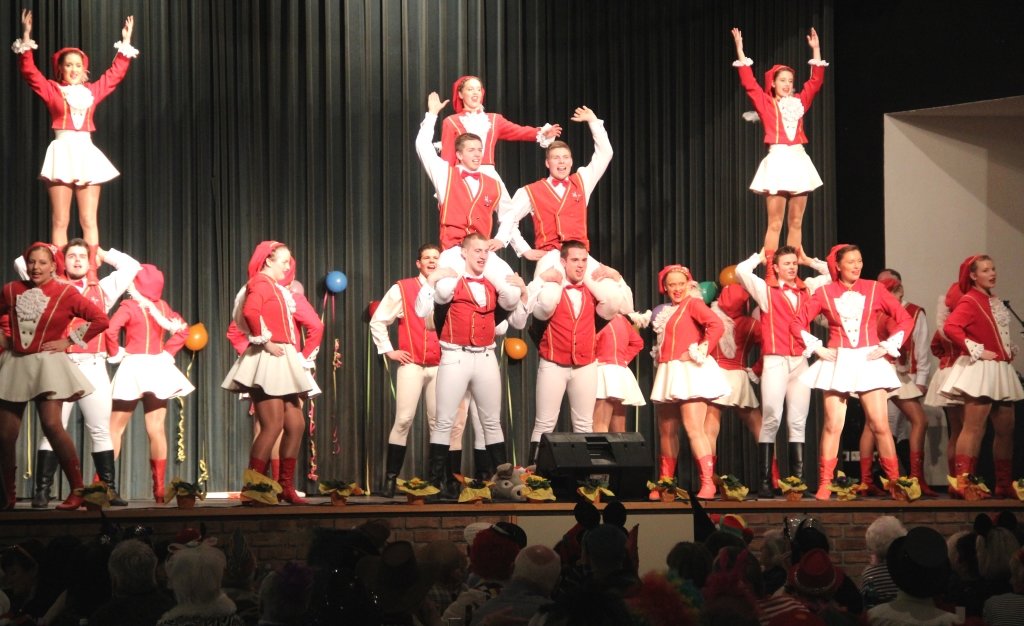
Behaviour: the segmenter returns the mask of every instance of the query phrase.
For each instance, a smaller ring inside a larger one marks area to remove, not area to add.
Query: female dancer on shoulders
[[[132,298],[123,300],[114,314],[105,335],[108,354],[113,362],[120,363],[112,382],[111,436],[116,458],[121,450],[123,433],[140,399],[143,403],[149,450],[154,501],[163,504],[167,454],[168,450],[165,423],[168,399],[189,395],[195,388],[175,365],[174,357],[184,345],[188,334],[188,323],[162,299],[164,276],[157,266],[143,263],[128,292]],[[125,348],[120,350],[119,337],[122,327],[125,332]],[[170,340],[164,341],[165,331],[171,333]]]
[[[723,323],[691,288],[695,285],[688,269],[680,265],[668,265],[659,272],[659,293],[668,295],[670,303],[663,307],[651,323],[658,337],[654,355],[658,365],[650,399],[656,406],[660,446],[660,476],[675,476],[679,445],[678,432],[681,421],[689,439],[692,453],[699,466],[700,482],[697,498],[710,499],[715,495],[713,451],[705,432],[705,421],[709,402],[730,392],[726,379],[710,352],[715,349],[723,332]],[[653,490],[650,499],[661,498]]]
[[[795,70],[788,66],[776,64],[765,73],[763,85],[758,84],[751,69],[753,61],[744,55],[742,33],[737,27],[731,31],[736,46],[737,60],[733,64],[738,70],[741,84],[752,101],[765,130],[764,143],[769,146],[769,153],[762,161],[750,186],[751,190],[766,197],[768,220],[764,241],[764,247],[770,284],[774,284],[771,259],[778,248],[782,225],[788,211],[786,244],[801,250],[802,221],[807,201],[807,194],[823,184],[804,147],[808,140],[804,132],[803,117],[823,83],[824,68],[829,64],[822,60],[818,35],[812,27],[806,41],[812,50],[811,75],[799,93],[794,93]]]
[[[508,197],[507,189],[495,169],[494,154],[497,140],[535,141],[544,149],[562,134],[560,125],[546,124],[542,127],[521,126],[509,121],[499,113],[485,113],[483,107],[485,91],[481,81],[477,76],[467,75],[459,77],[453,84],[451,101],[455,112],[445,118],[442,124],[441,147],[441,157],[453,166],[457,165],[455,141],[461,135],[469,132],[479,137],[484,144],[479,171],[499,180],[502,185],[503,195]]]
[[[1010,312],[994,292],[997,275],[994,261],[987,255],[975,255],[964,260],[960,267],[959,288],[962,295],[943,326],[944,333],[962,352],[940,390],[944,395],[963,398],[963,429],[957,441],[954,463],[954,477],[973,473],[986,427],[986,418],[990,418],[994,429],[993,450],[996,472],[995,497],[1016,497],[1012,484],[1013,432],[1015,419],[1013,403],[1024,398],[1024,390],[1011,362],[1018,350],[1010,338]],[[954,488],[950,493],[955,497],[962,497],[962,493]]]
[[[307,503],[296,493],[294,480],[296,460],[306,425],[301,410],[300,398],[312,389],[310,378],[296,349],[294,314],[296,306],[293,295],[279,284],[289,272],[292,257],[286,245],[275,241],[264,241],[257,246],[249,262],[249,276],[240,313],[250,333],[248,348],[236,361],[222,384],[223,388],[236,393],[250,393],[261,430],[252,443],[248,468],[264,475],[275,442],[282,431],[280,481],[281,491],[279,498],[292,504]],[[311,351],[315,346],[306,346]]]
[[[899,479],[898,460],[888,421],[887,409],[888,391],[901,386],[894,365],[882,357],[887,354],[898,358],[900,347],[913,328],[913,320],[895,297],[877,281],[860,279],[863,263],[860,249],[856,245],[841,244],[833,247],[827,259],[832,282],[819,288],[802,306],[790,326],[790,333],[804,342],[806,355],[817,354],[819,358],[799,379],[809,386],[824,391],[825,418],[820,444],[818,500],[826,500],[832,495],[829,488],[838,459],[839,442],[845,419],[848,397],[853,393],[858,394],[868,424],[875,436],[882,468],[889,480]],[[805,329],[820,313],[827,319],[829,330],[828,347]],[[893,334],[883,342],[878,339],[877,315],[880,310],[894,320]]]
[[[54,279],[56,268],[56,247],[45,243],[33,243],[24,253],[29,280],[6,283],[0,293],[0,317],[10,315],[11,337],[0,333],[0,433],[0,469],[6,509],[14,508],[16,483],[15,450],[26,403],[35,402],[43,432],[49,441],[70,484],[72,494],[56,509],[73,510],[83,505],[83,497],[75,491],[83,486],[79,459],[74,444],[62,425],[61,414],[63,402],[76,400],[93,392],[94,388],[64,353],[73,343],[85,347],[89,340],[105,330],[109,322],[106,314],[71,285]],[[69,334],[67,329],[76,317],[86,321]]]
[[[47,80],[36,67],[32,52],[39,46],[31,39],[32,11],[22,10],[23,37],[12,44],[12,50],[19,55],[19,66],[22,76],[32,89],[46,104],[51,117],[55,138],[48,147],[40,176],[47,184],[51,207],[51,242],[60,248],[66,244],[72,197],[77,201],[81,226],[90,251],[90,280],[96,281],[96,271],[100,264],[96,257],[99,241],[97,216],[101,185],[120,174],[102,152],[92,143],[91,135],[95,128],[94,119],[95,107],[116,89],[127,73],[131,61],[139,52],[130,43],[134,22],[133,16],[126,17],[122,30],[122,39],[113,46],[118,50],[110,67],[96,82],[88,82],[89,57],[79,48],[63,48],[52,55],[54,79]]]

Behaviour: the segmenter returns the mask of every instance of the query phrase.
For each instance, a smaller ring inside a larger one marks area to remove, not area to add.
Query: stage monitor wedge
[[[572,501],[578,497],[575,493],[579,482],[592,477],[606,480],[610,489],[618,500],[645,500],[647,495],[646,481],[652,477],[653,453],[640,433],[598,433],[588,434],[566,433],[550,433],[542,436],[537,459],[537,473],[550,480],[557,498]]]

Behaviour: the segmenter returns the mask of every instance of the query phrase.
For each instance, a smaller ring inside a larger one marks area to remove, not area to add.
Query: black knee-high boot
[[[476,479],[486,481],[491,479],[494,475],[495,468],[492,462],[490,454],[488,450],[480,450],[474,449],[473,453],[474,459],[474,475]]]
[[[397,480],[403,466],[406,452],[406,446],[394,444],[388,444],[386,460],[386,472],[384,485],[381,496],[389,498],[394,497],[397,486]]]
[[[539,448],[539,442],[530,442],[529,453],[527,461],[527,465],[536,465],[537,461],[538,454]]]
[[[106,484],[111,493],[110,502],[110,506],[127,506],[128,502],[120,497],[115,476],[115,463],[113,450],[99,452],[93,452],[92,457],[96,468],[96,472],[100,480]]]
[[[448,464],[449,476],[456,474],[462,474],[462,450],[449,450],[448,455]]]
[[[434,500],[453,499],[457,498],[457,492],[454,491],[448,471],[448,458],[449,446],[444,444],[435,444],[431,443],[429,447],[429,481],[441,491],[432,498]]]
[[[51,490],[54,483],[54,479],[58,466],[58,460],[55,452],[48,450],[37,450],[36,457],[36,466],[35,485],[31,507],[40,509],[47,508],[51,497]]]
[[[501,443],[487,444],[485,447],[491,459],[492,464],[495,469],[508,462],[507,457],[507,451],[505,442],[499,442]]]
[[[804,456],[805,444],[802,442],[790,442],[788,447],[789,451],[789,456],[790,474],[803,480],[804,462]]]

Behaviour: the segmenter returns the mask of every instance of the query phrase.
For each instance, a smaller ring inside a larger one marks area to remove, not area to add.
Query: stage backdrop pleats
[[[316,376],[325,393],[316,400],[316,440],[321,477],[378,481],[394,407],[386,369],[367,339],[366,310],[395,280],[413,274],[416,247],[437,237],[437,206],[412,145],[430,90],[450,98],[452,81],[461,74],[480,74],[486,86],[486,107],[522,124],[561,123],[578,166],[589,162],[593,147],[586,126],[568,121],[575,107],[587,104],[604,120],[616,153],[590,204],[588,219],[594,257],[623,271],[642,309],[659,304],[655,275],[664,263],[682,262],[704,281],[759,249],[765,225],[763,200],[746,189],[765,150],[760,126],[740,119],[751,107],[737,81],[730,27],[741,27],[757,76],[776,61],[796,66],[800,83],[809,72],[806,28],[817,28],[826,60],[834,49],[831,0],[694,2],[353,0],[239,2],[91,0],[34,2],[37,64],[48,73],[50,54],[63,45],[78,45],[90,55],[93,79],[109,66],[124,15],[135,14],[138,57],[121,87],[97,108],[94,140],[123,174],[103,187],[100,213],[101,243],[162,267],[166,277],[164,297],[191,322],[203,322],[211,334],[208,346],[197,355],[189,373],[198,390],[185,400],[186,462],[174,463],[179,407],[171,404],[167,422],[171,453],[168,476],[196,477],[199,457],[206,458],[212,490],[238,489],[252,434],[248,406],[219,387],[235,355],[223,335],[254,244],[266,238],[287,242],[298,260],[298,278],[319,311],[324,297],[323,276],[332,269],[346,272],[349,287],[326,305],[327,327]],[[18,76],[15,57],[10,52],[0,67],[0,143],[4,166],[0,172],[0,251],[6,260],[49,232],[47,194],[37,176],[51,133],[45,107]],[[839,68],[829,68],[824,87],[806,118],[808,150],[826,184],[811,195],[804,227],[805,248],[822,256],[835,238],[834,79]],[[533,345],[527,359],[509,366],[504,418],[518,459],[523,459],[532,426],[536,361]],[[497,165],[511,191],[544,175],[543,154],[534,144],[500,144]],[[135,498],[149,493],[146,435],[138,414],[128,432],[121,467],[123,491]],[[726,414],[719,443],[720,469],[754,479],[755,445],[733,416]],[[5,46],[20,35],[16,3],[0,1],[0,38]],[[406,473],[423,472],[426,426],[417,420]],[[651,405],[631,414],[630,427],[657,441]],[[24,420],[18,463],[23,473],[39,427]],[[646,351],[638,357],[641,387],[649,389],[654,368]],[[529,279],[534,268],[507,250],[500,254]],[[71,427],[87,458],[88,447],[77,416]],[[340,344],[340,369],[331,368],[334,340]],[[684,478],[692,473],[686,452],[679,463]],[[192,355],[184,350],[177,361],[184,370]],[[815,411],[807,440],[818,437]]]

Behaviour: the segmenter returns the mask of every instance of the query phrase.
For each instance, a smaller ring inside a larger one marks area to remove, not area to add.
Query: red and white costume
[[[776,99],[772,92],[772,85],[776,71],[785,67],[776,65],[766,73],[764,86],[758,84],[751,69],[753,61],[748,58],[744,61],[734,61],[732,66],[737,67],[741,84],[752,102],[765,131],[764,143],[769,145],[769,153],[762,161],[750,186],[751,190],[758,193],[775,195],[784,192],[792,194],[806,193],[820,187],[822,182],[814,166],[803,147],[808,141],[804,132],[803,117],[821,87],[827,62],[811,60],[812,72],[799,93]]]
[[[667,303],[652,321],[652,327],[657,335],[657,344],[652,352],[658,364],[650,400],[655,403],[674,402],[697,399],[711,401],[730,393],[730,388],[718,364],[711,355],[723,332],[723,323],[700,298],[686,297],[677,305]]]
[[[41,396],[48,400],[74,401],[93,392],[94,388],[82,373],[67,357],[65,353],[43,351],[41,346],[45,343],[67,338],[80,347],[86,347],[89,341],[104,331],[110,321],[103,311],[72,286],[53,279],[37,287],[29,281],[17,281],[6,284],[0,294],[0,316],[9,315],[11,328],[10,347],[0,355],[0,399],[15,403],[27,402]],[[84,321],[69,332],[72,323],[76,317]]]
[[[111,383],[106,364],[106,347],[103,332],[90,340],[84,348],[74,344],[67,352],[67,357],[77,366],[93,387],[95,391],[77,401],[92,443],[93,452],[102,452],[113,449],[109,428],[111,409]],[[137,261],[125,253],[110,248],[104,255],[104,262],[114,267],[114,271],[92,285],[85,278],[70,282],[80,293],[109,315],[110,311],[124,292],[130,287],[140,267]],[[69,402],[62,405],[62,424],[67,429],[74,404]],[[27,280],[28,276],[24,258],[19,256],[15,261],[15,267],[21,277]],[[44,435],[39,441],[39,450],[52,451],[50,443]],[[85,321],[76,319],[69,328],[69,332]]]
[[[762,330],[761,350],[763,364],[760,387],[763,419],[758,443],[774,443],[781,424],[784,405],[790,443],[801,443],[805,441],[805,429],[811,395],[810,387],[799,380],[807,368],[807,361],[803,354],[805,348],[802,338],[791,334],[790,325],[803,305],[817,289],[831,281],[826,262],[814,259],[810,262],[819,275],[803,280],[797,280],[794,285],[781,284],[772,287],[753,272],[760,261],[760,255],[756,253],[736,266],[737,278],[759,307]]]
[[[644,396],[633,373],[629,368],[629,364],[644,347],[644,341],[627,316],[618,314],[602,329],[597,334],[596,355],[598,363],[596,399],[616,399],[628,406],[642,406],[646,404]]]
[[[837,281],[824,286],[807,299],[790,325],[790,332],[795,337],[802,337],[806,347],[804,354],[808,356],[822,344],[821,340],[807,332],[809,322],[822,313],[829,324],[828,347],[837,349],[836,361],[817,360],[800,378],[809,387],[845,393],[864,392],[880,388],[891,390],[900,387],[900,382],[892,364],[884,358],[868,359],[868,355],[878,346],[882,346],[890,356],[897,357],[904,338],[913,329],[913,320],[892,294],[876,281],[859,279],[850,288]],[[894,332],[888,339],[880,340],[877,331],[877,314],[880,310],[892,317],[895,323]]]
[[[715,405],[745,409],[757,408],[759,404],[751,379],[752,371],[746,366],[752,349],[761,343],[761,322],[745,314],[745,308],[748,297],[747,292],[739,285],[732,286],[728,285],[722,289],[717,300],[712,303],[711,309],[723,322],[723,333],[717,345],[709,353],[717,362],[731,389],[730,393],[714,400]]]
[[[415,147],[424,168],[434,187],[439,209],[441,253],[438,265],[463,273],[466,266],[459,246],[466,235],[475,232],[490,240],[493,229],[493,219],[500,203],[509,202],[503,198],[501,180],[479,171],[472,172],[459,165],[454,167],[435,153],[431,140],[437,116],[427,112],[421,125],[415,141]],[[519,289],[507,284],[506,278],[514,272],[504,260],[493,253],[489,254],[483,274],[499,292],[511,294],[516,299],[520,297]]]
[[[538,345],[539,362],[537,371],[535,424],[531,436],[531,442],[540,442],[542,434],[554,432],[563,398],[568,392],[572,430],[577,433],[589,433],[593,431],[593,414],[597,390],[596,315],[608,320],[614,317],[619,307],[619,299],[609,302],[599,301],[583,283],[572,284],[565,281],[561,284],[535,279],[529,287],[531,300],[527,305],[537,323],[546,323]]]
[[[495,311],[499,306],[508,311],[516,311],[519,299],[512,300],[508,293],[502,294],[484,276],[462,275],[455,279],[440,279],[432,289],[427,283],[422,286],[416,299],[415,308],[416,315],[423,318],[433,315],[434,305],[450,305],[438,334],[441,351],[436,383],[436,421],[431,425],[430,443],[449,446],[452,429],[460,404],[468,391],[475,402],[482,427],[485,445],[504,443],[500,420],[501,404],[501,384],[499,367],[495,353]],[[525,323],[525,317],[514,320],[510,317],[509,324],[520,329]]]
[[[1017,347],[1011,342],[1010,327],[1010,312],[999,298],[969,284],[966,290],[962,281],[961,288],[964,293],[946,320],[943,329],[945,334],[961,352],[940,390],[942,394],[952,397],[963,396],[974,398],[988,398],[996,402],[1013,402],[1024,398],[1024,391],[1012,363]],[[981,355],[986,350],[994,352],[996,356],[993,360],[981,360]]]
[[[12,49],[19,57],[19,71],[31,88],[46,104],[51,117],[55,138],[48,147],[40,175],[45,180],[76,185],[100,184],[114,178],[120,174],[102,152],[92,143],[91,134],[95,130],[94,117],[95,107],[116,89],[117,85],[124,79],[132,59],[138,55],[138,50],[125,42],[117,42],[114,47],[118,50],[111,66],[97,81],[74,85],[69,85],[45,78],[36,66],[31,51],[38,47],[33,40],[26,44],[20,39],[14,42]],[[81,50],[71,49],[81,55],[84,68],[88,70],[88,58]],[[53,58],[55,75],[60,75],[57,66],[59,51]]]
[[[264,261],[273,251],[275,242],[263,242],[250,260],[249,269],[250,279],[245,288],[245,296],[240,308],[236,306],[235,320],[239,327],[249,331],[249,347],[238,358],[223,382],[221,387],[236,393],[249,392],[258,387],[269,396],[283,396],[308,393],[315,385],[308,370],[319,349],[319,338],[314,328],[307,328],[307,340],[301,353],[295,347],[299,342],[295,319],[298,304],[293,294],[261,271]],[[264,344],[270,341],[279,344],[285,353],[277,358],[264,349]],[[261,248],[268,253],[262,254]]]
[[[499,229],[495,237],[507,245],[511,243],[519,257],[529,249],[516,241],[519,220],[532,214],[535,234],[534,249],[548,251],[535,266],[534,279],[539,278],[547,269],[555,269],[564,276],[564,270],[560,262],[560,253],[562,242],[571,240],[580,241],[589,248],[587,221],[587,208],[594,189],[611,162],[613,150],[602,120],[588,122],[594,141],[594,153],[589,163],[561,181],[549,176],[520,188],[513,197],[510,204],[502,206],[499,215]],[[612,281],[593,281],[591,273],[602,265],[590,255],[584,277],[585,286],[600,300],[607,301],[617,297],[614,291],[623,291],[624,282],[617,284]],[[632,312],[632,294],[630,290],[620,309],[622,313]]]
[[[144,264],[134,280],[134,289],[129,290],[132,298],[123,301],[111,319],[105,334],[110,361],[120,363],[112,385],[112,397],[117,400],[135,401],[148,392],[162,400],[185,396],[194,391],[194,387],[175,365],[174,357],[183,346],[188,335],[188,323],[161,298],[164,281],[163,274],[154,265]],[[119,337],[122,328],[125,333],[125,348],[120,350]],[[170,339],[164,341],[164,332],[171,333]]]
[[[923,402],[929,406],[944,407],[952,405],[963,405],[962,399],[948,397],[939,392],[950,373],[952,367],[961,354],[959,348],[945,336],[943,329],[946,320],[962,294],[957,283],[953,283],[947,293],[939,297],[937,303],[936,330],[932,338],[930,346],[931,352],[938,360],[938,369],[929,382],[928,389]]]

